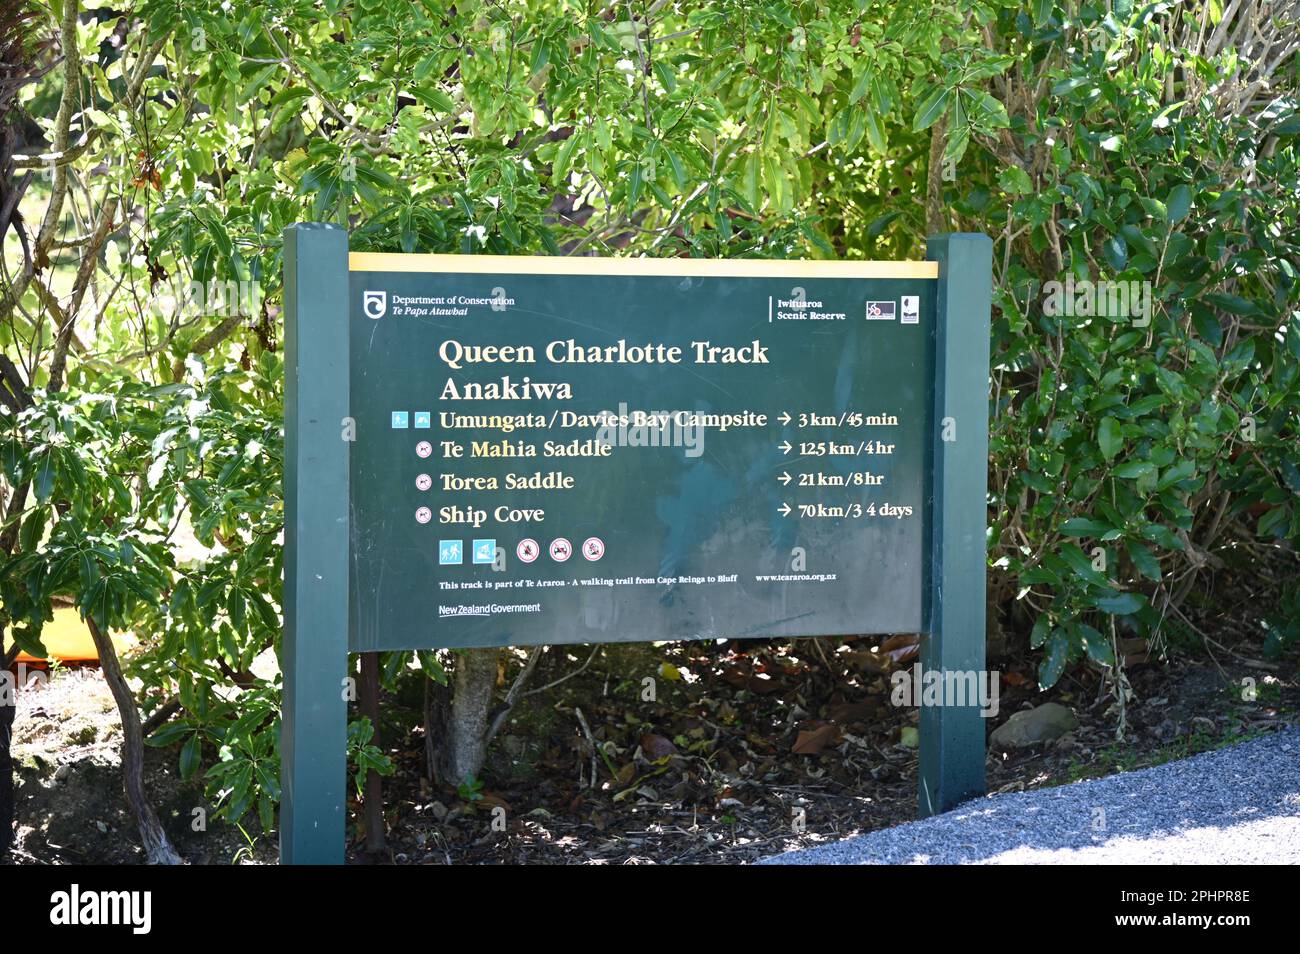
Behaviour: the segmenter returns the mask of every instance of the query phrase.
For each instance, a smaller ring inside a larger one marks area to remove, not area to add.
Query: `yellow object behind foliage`
[[[60,607],[55,609],[53,621],[46,623],[42,630],[42,641],[48,652],[48,659],[65,662],[97,662],[98,654],[88,627],[75,607]],[[113,633],[112,639],[119,652],[134,645],[135,639],[131,633]],[[22,652],[18,658],[19,662],[33,662],[38,660]]]

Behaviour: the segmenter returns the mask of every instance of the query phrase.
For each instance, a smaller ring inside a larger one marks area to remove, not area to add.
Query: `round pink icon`
[[[432,513],[429,507],[421,507],[417,509],[415,516],[418,523],[424,524],[428,523],[432,517]]]
[[[416,452],[419,457],[424,458],[430,457],[433,451],[431,443],[427,441],[421,441],[416,446]]]
[[[571,544],[569,540],[565,538],[555,538],[550,544],[548,549],[551,557],[555,562],[564,562],[568,560],[572,554]]]
[[[525,538],[518,543],[516,549],[516,553],[519,560],[524,563],[530,563],[535,561],[540,555],[540,546],[533,538]]]
[[[593,562],[600,560],[603,556],[605,552],[605,546],[602,540],[597,537],[589,537],[584,542],[582,546],[582,554],[586,560]]]
[[[432,485],[432,478],[427,474],[421,473],[416,478],[415,483],[418,490],[423,491],[428,491]]]

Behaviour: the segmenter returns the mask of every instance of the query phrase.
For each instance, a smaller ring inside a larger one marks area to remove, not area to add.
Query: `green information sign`
[[[990,242],[982,235],[932,238],[925,262],[833,262],[349,254],[344,230],[301,224],[286,231],[286,615],[282,856],[287,863],[342,860],[346,653],[365,651],[730,637],[925,632],[925,668],[982,671]],[[922,812],[942,810],[983,790],[984,727],[973,705],[922,710]]]

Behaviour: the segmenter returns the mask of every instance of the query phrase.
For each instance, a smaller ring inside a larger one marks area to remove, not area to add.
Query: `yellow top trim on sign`
[[[349,252],[349,270],[355,272],[388,272],[600,275],[775,278],[780,277],[909,279],[938,279],[938,263],[931,261],[840,261],[670,258],[624,258],[581,256],[536,256],[417,254]]]

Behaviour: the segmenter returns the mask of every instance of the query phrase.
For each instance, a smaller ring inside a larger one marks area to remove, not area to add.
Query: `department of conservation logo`
[[[375,291],[365,290],[363,294],[363,311],[369,318],[377,320],[386,313],[387,305],[386,291]]]

